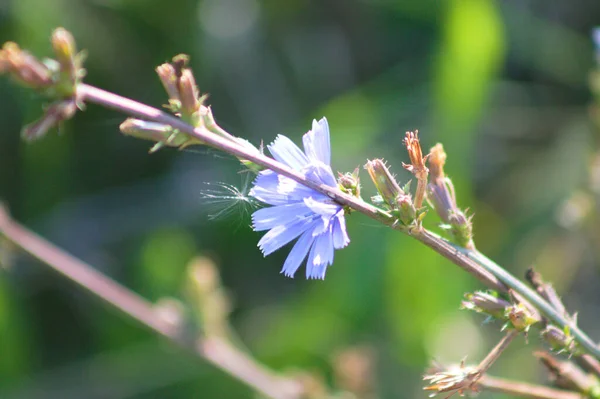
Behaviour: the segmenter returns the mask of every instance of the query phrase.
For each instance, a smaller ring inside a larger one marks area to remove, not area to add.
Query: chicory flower
[[[291,179],[268,170],[259,173],[250,192],[251,196],[271,206],[257,210],[252,216],[254,231],[268,231],[257,244],[265,256],[270,254],[297,238],[298,238],[283,266],[282,273],[292,278],[308,254],[306,277],[314,279],[324,279],[327,267],[333,263],[334,250],[345,247],[350,241],[347,234],[343,207],[326,196]],[[330,140],[327,120],[323,118],[319,121],[314,120],[310,131],[303,136],[304,152],[285,136],[279,135],[268,148],[274,159],[301,173],[309,180],[332,187],[338,186],[330,165]]]

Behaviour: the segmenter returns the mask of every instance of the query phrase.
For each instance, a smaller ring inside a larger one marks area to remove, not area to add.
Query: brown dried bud
[[[415,194],[415,206],[417,209],[421,209],[425,195],[429,170],[425,165],[426,156],[424,159],[422,152],[418,135],[418,131],[413,132],[406,132],[404,143],[407,149],[411,163],[407,164],[403,163],[403,167],[413,174],[417,180],[417,188]]]
[[[48,67],[26,51],[20,49],[16,43],[10,42],[6,42],[0,52],[0,73],[8,73],[17,81],[27,86],[37,89],[41,89],[49,87],[54,83],[51,72]]]

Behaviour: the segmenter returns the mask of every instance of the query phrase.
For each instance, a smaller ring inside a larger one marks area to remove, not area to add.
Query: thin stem
[[[33,232],[12,220],[0,204],[0,234],[23,250],[98,297],[162,336],[194,352],[199,356],[266,396],[275,399],[299,399],[302,394],[301,386],[295,381],[278,376],[235,347],[229,342],[217,337],[204,337],[190,341],[186,336],[181,325],[174,324],[159,316],[150,302],[99,272],[91,266],[67,253]]]
[[[86,101],[99,104],[133,116],[166,124],[197,138],[209,145],[236,156],[267,168],[328,196],[332,199],[384,224],[404,232],[424,243],[451,261],[469,272],[491,288],[506,292],[509,287],[530,301],[543,313],[561,327],[568,326],[579,343],[596,358],[600,358],[600,349],[584,332],[556,312],[544,299],[505,270],[478,252],[459,247],[424,229],[408,230],[397,225],[395,219],[387,212],[339,190],[307,179],[300,173],[272,159],[213,133],[204,127],[195,128],[175,117],[157,109],[86,84],[79,84],[77,92],[79,101]]]
[[[507,332],[497,345],[492,349],[489,353],[480,363],[477,368],[478,374],[481,375],[485,374],[491,366],[500,356],[509,345],[515,337],[519,335],[519,331],[515,330],[510,330],[512,331]]]
[[[540,296],[535,291],[513,276],[500,266],[479,252],[461,248],[458,248],[461,252],[477,262],[509,287],[517,292],[537,307],[543,314],[562,327],[568,326],[571,333],[584,348],[597,358],[600,358],[600,348],[572,321],[568,319]]]
[[[505,379],[493,377],[485,374],[477,383],[477,387],[483,389],[490,391],[498,392],[523,398],[536,399],[585,399],[585,396],[575,392],[556,389],[538,385],[531,384]]]

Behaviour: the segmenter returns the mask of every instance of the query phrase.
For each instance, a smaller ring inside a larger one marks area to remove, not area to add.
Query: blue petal
[[[278,135],[273,143],[268,146],[269,151],[276,160],[285,164],[291,168],[300,171],[309,161],[305,154],[288,138],[282,135]]]
[[[314,278],[323,279],[325,275],[326,266],[332,264],[334,255],[333,241],[331,231],[328,231],[316,237],[308,258],[306,274],[307,278]]]
[[[259,209],[252,214],[253,228],[256,231],[268,230],[280,225],[286,225],[305,218],[313,213],[303,202],[295,202],[292,203]]]
[[[318,122],[313,119],[312,129],[303,136],[303,142],[305,153],[311,161],[320,161],[326,165],[330,165],[330,139],[328,123],[325,117]]]
[[[304,168],[303,173],[309,180],[319,183],[324,184],[331,187],[337,187],[337,183],[334,175],[332,171],[330,166],[318,161],[316,161],[309,164]]]
[[[298,240],[290,252],[284,264],[281,272],[288,277],[293,277],[295,273],[305,258],[314,241],[313,235],[311,230],[306,230]]]
[[[280,194],[288,196],[289,200],[301,201],[307,197],[312,197],[318,200],[327,200],[329,197],[311,188],[305,186],[289,178],[279,175],[279,184],[277,190]]]
[[[317,215],[321,216],[321,224],[317,224],[317,226],[313,232],[313,235],[319,235],[329,228],[331,222],[334,215],[341,209],[340,205],[333,203],[327,203],[316,201],[312,198],[304,198],[305,205],[310,209]]]
[[[312,226],[314,226],[314,216],[303,219],[294,222],[286,225],[279,225],[275,227],[268,232],[259,240],[258,245],[265,257],[288,243],[303,233]]]
[[[282,205],[288,203],[289,199],[287,195],[283,194],[278,191],[279,175],[269,170],[261,171],[255,180],[253,188],[250,190],[249,195],[257,199],[262,202],[272,205]]]
[[[342,208],[336,215],[334,219],[332,228],[333,240],[333,245],[335,249],[340,249],[346,246],[350,241],[347,233],[345,220],[344,215],[344,211]]]
[[[329,219],[338,213],[340,209],[342,209],[341,205],[337,204],[332,201],[328,203],[316,200],[311,197],[303,199],[304,204],[312,211],[317,214],[325,218]]]

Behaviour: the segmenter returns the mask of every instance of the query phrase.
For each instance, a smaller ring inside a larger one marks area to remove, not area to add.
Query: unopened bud
[[[531,326],[541,321],[539,316],[530,311],[525,305],[521,304],[516,304],[506,309],[505,317],[506,316],[513,327],[518,331],[524,332],[528,332]]]
[[[338,172],[338,184],[341,190],[348,194],[358,198],[360,197],[360,188],[359,169],[357,168],[351,173],[348,172],[343,174]]]
[[[121,132],[126,135],[150,141],[156,142],[157,146],[153,147],[149,152],[154,152],[164,146],[182,148],[196,144],[201,144],[200,141],[182,132],[174,130],[171,126],[155,122],[150,122],[133,118],[127,118],[119,127]]]
[[[431,150],[428,158],[430,174],[429,175],[429,182],[427,185],[428,199],[456,242],[461,246],[467,248],[474,249],[472,223],[471,218],[466,216],[464,212],[458,208],[455,197],[454,188],[450,179],[447,178],[444,173],[444,165],[447,157],[442,145],[438,143]]]
[[[471,310],[488,315],[500,320],[506,320],[506,309],[510,307],[511,303],[488,292],[477,291],[476,293],[465,294],[466,300],[461,303],[461,308]]]
[[[21,50],[17,44],[12,42],[6,42],[0,52],[0,73],[8,73],[16,80],[20,83],[32,88],[39,89],[49,88],[53,83],[52,74],[48,67],[41,62],[35,57],[23,50]]]
[[[401,194],[397,200],[398,217],[401,222],[406,226],[412,225],[415,221],[417,217],[417,211],[410,195],[408,194]]]
[[[180,101],[178,85],[178,77],[176,73],[175,68],[169,63],[165,63],[156,67],[156,71],[168,95],[169,99],[179,102]]]
[[[365,166],[365,168],[368,172],[372,180],[383,200],[389,208],[393,209],[397,207],[397,200],[399,196],[405,194],[389,171],[383,160],[379,159],[372,160],[369,160]]]
[[[559,353],[565,352],[571,354],[575,354],[577,350],[577,344],[573,336],[569,333],[568,328],[566,331],[562,330],[557,327],[553,325],[548,325],[545,329],[541,331],[541,335],[544,339],[551,347],[551,348]]]
[[[197,125],[199,120],[199,116],[197,113],[200,109],[201,103],[199,100],[199,92],[194,78],[192,72],[188,67],[182,70],[179,80],[179,92],[181,104],[181,108],[182,116],[186,119],[188,119],[193,126]]]
[[[51,42],[56,56],[62,70],[70,72],[74,74],[75,70],[75,62],[76,50],[75,41],[71,33],[63,28],[56,28],[52,35]]]

